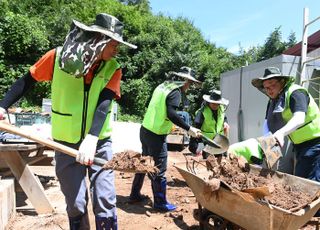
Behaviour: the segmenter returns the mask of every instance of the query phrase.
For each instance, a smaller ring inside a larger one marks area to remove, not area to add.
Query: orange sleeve
[[[111,90],[115,93],[116,99],[120,99],[121,95],[120,88],[120,84],[122,76],[122,71],[121,69],[117,69],[110,80],[106,86],[106,88],[110,89]]]
[[[54,65],[55,57],[55,49],[53,49],[49,51],[37,61],[34,65],[29,68],[30,72],[33,78],[38,81],[51,81],[52,79]]]

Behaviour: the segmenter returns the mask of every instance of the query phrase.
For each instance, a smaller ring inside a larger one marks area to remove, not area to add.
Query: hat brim
[[[172,74],[173,74],[180,77],[190,80],[197,83],[202,83],[202,82],[198,80],[191,76],[191,75],[179,72],[172,72]]]
[[[89,26],[86,25],[78,21],[74,20],[73,19],[74,24],[78,27],[82,29],[87,31],[96,32],[104,34],[108,36],[114,40],[115,40],[121,43],[130,47],[131,48],[136,49],[137,47],[137,46],[130,43],[126,42],[122,39],[123,38],[117,35],[117,34],[107,30],[101,27],[95,25]]]
[[[293,77],[292,76],[284,75],[275,74],[271,74],[266,77],[263,77],[252,79],[251,84],[259,90],[264,93],[265,93],[265,91],[263,85],[263,81],[272,79],[273,78],[282,78],[286,80],[286,82],[287,82],[293,79]]]
[[[229,104],[229,100],[225,99],[226,98],[222,98],[219,100],[214,100],[210,99],[210,95],[203,95],[203,100],[204,100],[209,103],[212,103],[219,104],[227,106]]]

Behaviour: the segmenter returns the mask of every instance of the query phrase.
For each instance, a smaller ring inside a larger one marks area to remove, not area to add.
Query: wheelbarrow
[[[209,174],[205,167],[200,167],[195,174],[187,170],[187,165],[180,163],[175,165],[175,166],[193,192],[201,208],[201,206],[213,213],[217,216],[216,222],[219,222],[219,218],[220,218],[220,226],[227,226],[230,222],[235,225],[230,229],[240,229],[233,227],[239,226],[242,228],[250,230],[268,230],[272,229],[287,230],[298,229],[308,222],[320,208],[320,199],[318,196],[309,203],[297,210],[291,211],[280,208],[259,200],[252,200],[248,199],[221,183],[220,188],[212,194],[209,200],[205,193]],[[305,193],[313,196],[319,192],[320,188],[320,183],[287,174],[269,170],[269,175],[275,180],[280,183],[291,185]],[[267,170],[256,166],[250,165],[250,172],[260,174],[262,170]],[[221,223],[224,219],[228,222],[224,224]],[[226,228],[216,228],[219,229],[228,229]],[[209,224],[205,226],[210,226]]]

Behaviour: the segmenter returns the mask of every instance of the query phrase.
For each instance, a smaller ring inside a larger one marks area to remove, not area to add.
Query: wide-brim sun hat
[[[82,29],[87,31],[98,32],[106,35],[112,39],[117,41],[130,47],[134,49],[138,48],[137,47],[136,45],[129,43],[123,40],[123,34],[122,36],[123,30],[123,23],[113,16],[105,13],[101,13],[96,16],[96,19],[93,25],[89,26],[86,25],[78,21],[74,20],[73,21],[76,26]]]
[[[203,100],[204,100],[209,103],[221,104],[222,105],[228,106],[229,102],[230,101],[226,99],[221,96],[221,91],[217,90],[212,90],[211,94],[209,95],[203,95]]]
[[[175,75],[192,81],[198,83],[202,83],[202,82],[196,79],[196,75],[194,70],[193,69],[189,67],[184,66],[182,67],[181,67],[179,72],[173,72],[175,71],[170,72],[170,73]]]
[[[252,79],[251,84],[259,90],[263,92],[264,93],[266,93],[264,88],[263,86],[263,82],[266,80],[274,79],[275,78],[284,79],[286,83],[285,86],[288,82],[292,82],[294,81],[294,77],[287,75],[283,75],[280,70],[279,68],[273,67],[270,67],[266,68],[263,76],[258,78]]]

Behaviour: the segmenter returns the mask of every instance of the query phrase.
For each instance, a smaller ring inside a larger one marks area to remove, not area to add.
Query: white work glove
[[[282,148],[284,145],[284,138],[285,134],[280,130],[276,131],[273,135],[273,136],[277,141]]]
[[[80,145],[79,150],[79,152],[75,160],[82,164],[87,165],[91,165],[93,164],[93,160],[95,155],[98,141],[98,137],[90,134],[87,134],[86,136]]]
[[[4,120],[5,119],[5,115],[6,111],[4,108],[0,107],[0,120]]]
[[[192,126],[191,125],[188,131],[188,134],[193,137],[196,138],[200,138],[202,134],[201,135],[201,130],[196,128]]]
[[[281,147],[285,146],[284,145],[284,137],[290,134],[304,124],[306,114],[304,113],[306,112],[296,112],[292,115],[294,116],[287,122],[287,124],[273,134],[274,138],[276,138]]]

